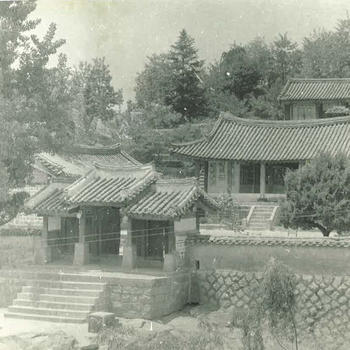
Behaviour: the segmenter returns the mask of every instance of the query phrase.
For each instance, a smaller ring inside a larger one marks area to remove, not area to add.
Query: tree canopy
[[[290,171],[285,175],[286,191],[286,202],[282,205],[281,220],[284,226],[305,229],[311,229],[316,228],[320,230],[324,236],[328,236],[333,231],[340,233],[350,229],[350,161],[345,155],[341,154],[333,156],[327,153],[323,153],[295,171]]]

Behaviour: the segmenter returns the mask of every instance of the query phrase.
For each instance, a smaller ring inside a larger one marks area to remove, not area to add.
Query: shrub
[[[261,311],[267,320],[271,332],[279,344],[281,344],[280,339],[287,339],[295,343],[296,350],[298,349],[298,343],[297,330],[295,318],[296,312],[296,296],[295,292],[296,288],[296,277],[287,266],[271,258],[263,274],[263,280],[261,284],[261,294],[262,296]]]
[[[324,236],[328,236],[334,230],[340,233],[349,230],[350,224],[350,159],[341,153],[335,156],[325,153],[323,153],[296,171],[288,171],[285,178],[286,188],[286,200],[281,209],[281,223],[287,227],[306,229],[318,228]]]

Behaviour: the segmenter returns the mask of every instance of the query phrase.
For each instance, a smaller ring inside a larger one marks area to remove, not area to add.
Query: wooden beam
[[[261,198],[265,198],[266,188],[266,164],[263,162],[261,162],[260,165],[260,196]]]

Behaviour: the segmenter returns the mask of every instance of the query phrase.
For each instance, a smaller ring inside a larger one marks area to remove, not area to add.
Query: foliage
[[[310,36],[305,38],[303,44],[303,75],[308,77],[319,78],[339,78],[350,77],[350,62],[349,58],[350,52],[350,18],[339,20],[339,21],[335,31],[315,30]]]
[[[166,105],[166,100],[171,88],[171,69],[168,54],[162,54],[158,55],[153,55],[147,58],[144,70],[136,76],[135,98],[137,106],[143,108],[151,104],[159,104]]]
[[[172,106],[175,111],[181,114],[184,118],[184,120],[190,120],[196,118],[201,117],[206,115],[207,102],[204,88],[203,88],[200,76],[202,75],[204,62],[198,59],[197,50],[194,46],[194,39],[189,36],[184,28],[180,33],[178,40],[171,47],[169,54],[169,61],[172,74],[170,75],[171,87],[169,93],[166,99],[166,103]]]
[[[0,225],[2,225],[12,220],[19,212],[23,205],[25,199],[29,198],[29,194],[25,192],[16,192],[11,195],[7,196],[5,200],[0,200]]]
[[[78,67],[74,69],[72,80],[72,89],[77,98],[74,102],[74,107],[76,115],[75,121],[78,126],[80,133],[85,134],[88,139],[94,131],[93,122],[97,123],[97,120],[108,121],[113,120],[116,116],[116,107],[120,107],[123,101],[121,90],[115,91],[111,83],[112,79],[108,66],[105,62],[105,58],[95,58],[92,63],[81,62]]]
[[[302,52],[298,48],[297,43],[293,42],[288,38],[287,33],[279,34],[278,39],[273,42],[272,48],[272,52],[274,65],[273,65],[275,76],[275,80],[280,79],[283,85],[284,85],[289,77],[294,77],[300,72],[302,64]]]
[[[172,107],[153,104],[143,109],[133,110],[134,106],[123,114],[124,132],[125,134],[123,143],[126,150],[140,161],[145,163],[153,161],[162,171],[161,162],[164,156],[170,154],[170,148],[172,143],[189,141],[201,137],[201,130],[207,130],[206,123],[200,124],[188,123],[180,124],[182,117],[179,113],[173,112]],[[185,169],[184,175],[190,175],[194,169],[191,165]]]
[[[234,95],[240,100],[241,100],[249,94],[259,94],[259,84],[261,79],[261,75],[255,62],[251,60],[243,46],[234,45],[229,51],[223,53],[219,64],[220,68],[220,72],[223,77],[223,90],[229,92]]]
[[[243,308],[235,311],[233,320],[232,325],[242,330],[242,342],[244,350],[265,350],[262,328],[262,316],[259,308]]]
[[[296,277],[287,266],[272,258],[267,265],[263,275],[263,279],[261,283],[261,294],[262,296],[261,311],[267,319],[269,326],[271,332],[282,347],[285,348],[281,343],[280,339],[287,339],[290,341],[295,342],[296,349],[298,349],[298,343],[296,323],[295,319],[296,311],[296,297],[295,293],[296,285]]]
[[[137,76],[135,89],[137,106],[143,108],[153,104],[159,105],[159,104],[171,107],[174,112],[178,113],[182,116],[181,122],[187,121],[202,117],[207,115],[207,98],[203,84],[202,77],[204,72],[203,63],[198,57],[197,50],[195,47],[194,39],[189,36],[185,30],[182,30],[177,41],[172,45],[170,49],[166,54],[154,55],[148,58],[144,70]]]
[[[238,202],[234,199],[232,195],[228,194],[224,194],[219,197],[215,198],[220,207],[220,209],[217,214],[217,222],[228,224],[232,230],[241,226],[240,214],[240,207]]]
[[[281,223],[288,227],[307,229],[318,228],[324,236],[329,236],[330,232],[334,230],[341,233],[347,230],[350,224],[350,161],[345,155],[341,154],[333,156],[328,153],[323,153],[299,169],[293,172],[288,171],[285,178],[286,188],[286,202],[283,204],[281,212]]]

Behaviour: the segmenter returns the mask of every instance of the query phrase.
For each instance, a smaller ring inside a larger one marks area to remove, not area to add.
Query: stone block
[[[88,316],[88,332],[93,333],[97,333],[104,327],[111,327],[115,325],[115,317],[114,313],[104,312],[94,312]]]

